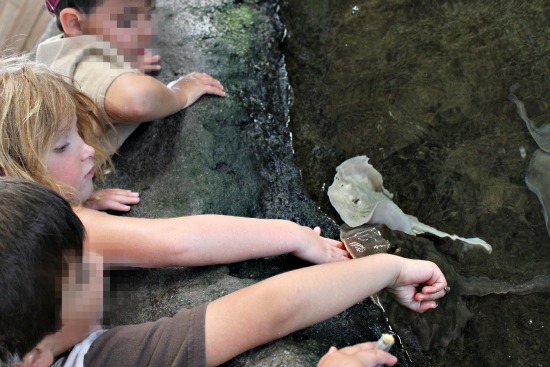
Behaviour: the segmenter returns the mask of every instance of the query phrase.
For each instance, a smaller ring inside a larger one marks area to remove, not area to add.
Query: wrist
[[[178,105],[179,109],[183,109],[188,106],[187,105],[188,101],[188,96],[186,92],[178,85],[178,82],[181,78],[171,82],[167,85],[167,87],[174,95]]]
[[[293,222],[289,222],[296,227],[296,231],[297,235],[293,242],[295,250],[298,251],[304,250],[312,244],[312,243],[316,239],[312,236],[319,236],[309,227],[300,225]]]
[[[381,288],[391,288],[395,286],[401,274],[404,258],[396,255],[382,253],[367,256],[362,258],[360,258],[372,263],[365,265],[376,269],[377,276],[380,281]]]
[[[386,288],[391,288],[396,286],[401,275],[403,269],[405,258],[396,255],[388,254],[383,254],[387,259],[388,269],[390,269],[388,272],[389,276],[388,283]]]

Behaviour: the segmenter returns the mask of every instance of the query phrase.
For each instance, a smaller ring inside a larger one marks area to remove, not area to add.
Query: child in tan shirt
[[[45,0],[46,8],[56,16],[58,27],[64,32],[41,43],[38,48],[36,58],[38,62],[45,63],[53,70],[71,79],[75,85],[99,104],[113,121],[116,132],[109,132],[109,139],[114,147],[118,148],[137,127],[140,123],[163,118],[191,105],[204,94],[224,96],[225,92],[220,82],[207,74],[194,72],[186,75],[166,85],[144,73],[158,71],[160,56],[150,54],[151,41],[153,30],[151,19],[152,5],[150,0]]]

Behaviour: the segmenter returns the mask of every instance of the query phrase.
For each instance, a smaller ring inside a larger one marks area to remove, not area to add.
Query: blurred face
[[[103,257],[88,251],[80,261],[69,255],[69,262],[68,274],[62,278],[62,300],[61,311],[62,327],[60,331],[46,336],[36,347],[23,357],[24,364],[15,364],[14,367],[48,367],[53,364],[55,355],[68,347],[67,341],[74,343],[81,341],[91,332],[99,328],[99,320],[103,311]]]
[[[102,4],[94,9],[92,13],[86,16],[85,20],[81,22],[83,34],[99,35],[106,41],[110,42],[112,48],[117,49],[119,54],[123,56],[127,62],[133,63],[137,62],[139,57],[143,56],[151,46],[151,42],[153,33],[152,29],[151,16],[152,9],[150,5],[150,1],[142,0],[104,0]]]
[[[71,261],[69,265],[69,271],[66,277],[63,278],[62,299],[62,312],[61,314],[63,327],[65,330],[73,328],[76,333],[83,332],[82,337],[86,337],[91,327],[95,327],[103,311],[103,257],[92,252],[84,253],[83,262]]]
[[[75,115],[63,122],[68,129],[64,129],[55,140],[53,145],[48,151],[44,160],[47,166],[47,170],[51,177],[60,182],[64,183],[73,187],[80,192],[82,201],[86,201],[91,196],[93,189],[94,163],[92,159],[95,152],[94,148],[86,144],[79,135],[76,122],[77,122]]]

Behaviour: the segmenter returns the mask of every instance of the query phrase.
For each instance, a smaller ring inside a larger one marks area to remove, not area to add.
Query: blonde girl
[[[98,107],[67,80],[43,66],[20,57],[0,60],[0,175],[24,178],[43,184],[55,190],[72,203],[73,209],[85,226],[87,233],[85,248],[100,253],[108,264],[131,266],[195,266],[235,262],[250,259],[289,253],[313,263],[323,263],[344,260],[348,258],[341,242],[321,237],[319,228],[311,229],[286,220],[259,219],[216,215],[202,215],[157,219],[112,216],[101,210],[126,211],[139,200],[139,194],[120,189],[94,191],[93,178],[101,179],[103,172],[111,167],[104,127],[106,118]]]

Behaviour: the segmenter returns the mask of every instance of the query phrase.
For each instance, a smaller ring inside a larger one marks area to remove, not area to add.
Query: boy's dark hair
[[[68,256],[74,255],[76,259],[81,258],[84,235],[83,225],[65,200],[52,190],[27,180],[5,177],[0,177],[0,295],[0,362],[5,362],[13,356],[22,356],[31,350],[47,335],[57,331],[61,328],[62,277],[68,274]]]
[[[59,1],[55,8],[56,23],[59,30],[63,32],[63,28],[60,19],[59,15],[62,10],[66,8],[72,8],[76,9],[82,13],[88,15],[91,13],[94,8],[103,4],[104,0],[59,0]],[[150,0],[145,3],[154,4],[155,0]]]
[[[56,7],[55,11],[56,19],[56,23],[59,30],[63,32],[63,29],[59,17],[61,10],[68,8],[72,8],[76,9],[82,13],[87,15],[91,13],[92,9],[102,4],[104,0],[60,0]]]

